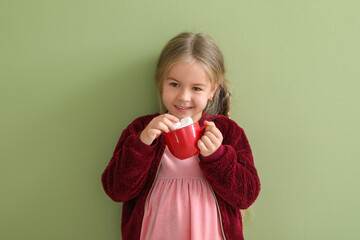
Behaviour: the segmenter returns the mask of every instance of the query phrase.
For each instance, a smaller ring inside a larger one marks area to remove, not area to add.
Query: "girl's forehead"
[[[202,65],[194,61],[191,62],[187,61],[181,61],[175,63],[170,67],[165,76],[165,79],[171,78],[180,81],[194,81],[196,80],[202,82],[206,82],[210,81],[210,79],[209,75]]]

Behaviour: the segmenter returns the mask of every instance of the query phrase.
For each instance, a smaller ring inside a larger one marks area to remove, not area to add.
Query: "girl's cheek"
[[[208,101],[208,99],[207,95],[203,94],[200,95],[196,97],[197,101],[198,102],[203,104],[201,105],[205,105],[205,107]]]

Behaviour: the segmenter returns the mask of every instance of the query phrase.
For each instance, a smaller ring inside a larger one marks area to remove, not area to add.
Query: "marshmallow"
[[[181,118],[180,122],[176,123],[173,125],[176,131],[177,128],[178,129],[188,126],[194,123],[193,122],[193,121],[191,117],[187,117],[182,119]]]

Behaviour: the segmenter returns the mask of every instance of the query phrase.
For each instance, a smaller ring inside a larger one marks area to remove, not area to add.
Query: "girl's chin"
[[[192,117],[192,115],[190,114],[173,113],[169,112],[170,114],[180,119],[188,117]]]

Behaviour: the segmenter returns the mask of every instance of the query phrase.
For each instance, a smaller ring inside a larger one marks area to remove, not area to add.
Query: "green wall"
[[[135,117],[157,111],[156,94],[153,82],[156,60],[161,49],[170,38],[182,31],[208,32],[224,51],[233,96],[232,118],[244,127],[250,141],[261,180],[262,190],[253,208],[254,216],[245,223],[245,239],[301,240],[306,239],[359,239],[360,163],[359,142],[360,128],[359,97],[360,82],[360,3],[356,1],[274,1],[193,1],[121,1],[97,0],[80,1],[0,0],[0,148],[0,192],[0,239],[95,239],[119,239],[121,205],[113,202],[103,193],[100,177],[111,156],[121,132]]]

